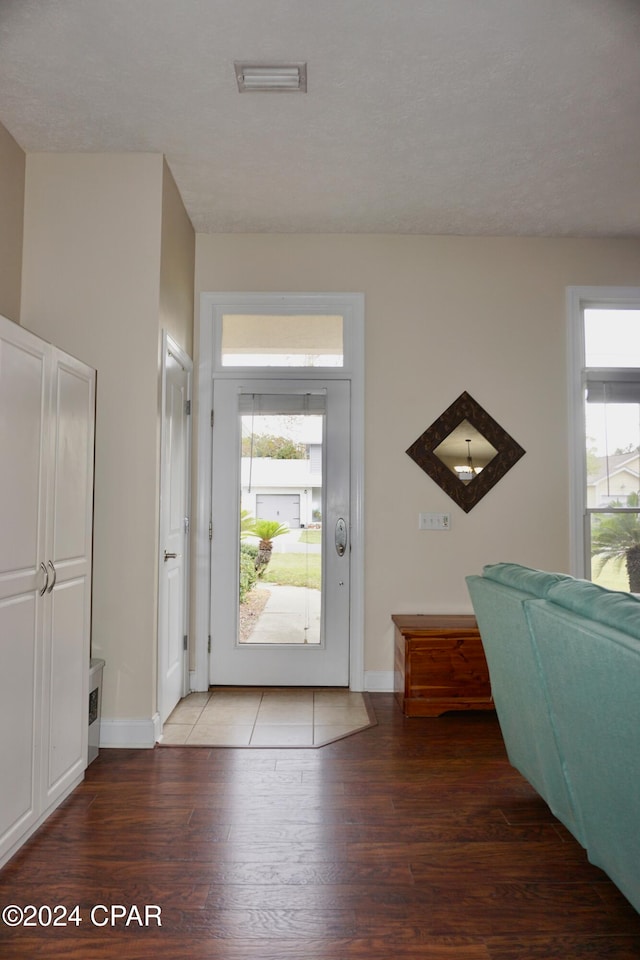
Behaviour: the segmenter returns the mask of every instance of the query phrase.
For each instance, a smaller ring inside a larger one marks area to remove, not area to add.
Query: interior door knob
[[[174,559],[182,557],[182,554],[177,553],[173,552],[167,552],[165,549],[164,554],[164,561],[166,562],[170,559]]]

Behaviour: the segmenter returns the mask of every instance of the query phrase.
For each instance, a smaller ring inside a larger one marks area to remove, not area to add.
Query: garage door
[[[285,494],[280,495],[273,494],[269,495],[256,495],[256,519],[276,520],[281,523],[287,524],[292,530],[300,527],[300,494]]]

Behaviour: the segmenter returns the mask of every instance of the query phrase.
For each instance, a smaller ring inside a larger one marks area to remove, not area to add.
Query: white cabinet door
[[[87,763],[89,650],[91,599],[91,565],[95,379],[94,370],[54,349],[52,360],[50,454],[51,471],[47,488],[48,510],[47,549],[49,584],[44,600],[44,683],[43,694],[45,758],[44,805],[52,803],[80,776]]]
[[[48,402],[46,372],[49,348],[16,325],[4,320],[0,333],[0,766],[0,857],[37,820],[40,805],[39,752],[41,718],[39,593],[47,579],[40,567],[44,557],[44,512],[40,507],[42,493],[46,486],[45,463],[45,443]]]
[[[12,322],[0,317],[0,771],[0,865],[81,777],[87,763],[91,561],[95,372]]]

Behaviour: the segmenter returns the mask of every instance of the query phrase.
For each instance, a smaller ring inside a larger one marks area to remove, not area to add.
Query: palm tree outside
[[[258,548],[258,552],[255,563],[258,576],[263,575],[270,561],[273,548],[273,540],[277,537],[285,534],[289,532],[289,528],[287,524],[283,524],[275,520],[258,519],[253,522],[251,532],[254,535],[260,538]]]
[[[619,566],[625,563],[630,593],[640,593],[640,513],[632,512],[621,512],[621,513],[603,516],[593,528],[591,544],[593,559],[599,561],[601,570],[609,563]],[[633,493],[628,496],[626,506],[634,508],[640,507],[640,494]],[[615,502],[611,506],[623,507],[623,503]]]

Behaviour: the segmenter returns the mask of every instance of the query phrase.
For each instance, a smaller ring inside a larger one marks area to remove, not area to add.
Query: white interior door
[[[214,684],[251,685],[349,685],[350,561],[350,383],[345,380],[220,380],[214,382],[211,626],[210,682]],[[261,551],[255,559],[262,574],[248,595],[250,612],[238,600],[242,544],[248,543]],[[264,526],[245,530],[253,517],[282,526],[272,540],[271,560],[264,564]],[[299,522],[291,524],[289,506],[294,496],[299,504]]]
[[[188,587],[189,516],[190,492],[190,396],[191,362],[167,337],[164,367],[164,402],[163,406],[160,523],[159,645],[159,709],[161,722],[165,721],[179,700],[187,692]]]

